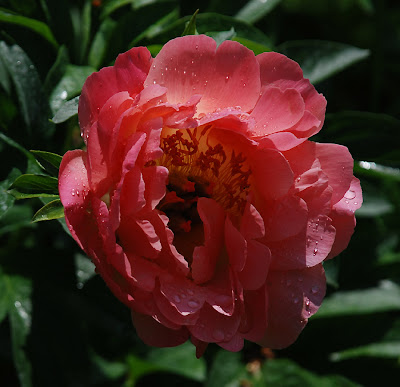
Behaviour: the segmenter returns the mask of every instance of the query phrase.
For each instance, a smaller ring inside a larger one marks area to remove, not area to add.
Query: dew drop
[[[67,91],[65,90],[61,92],[60,97],[61,99],[65,100],[67,97]]]
[[[318,286],[314,285],[311,289],[311,291],[314,295],[315,294],[317,293],[319,289]]]
[[[344,197],[347,199],[351,200],[355,198],[356,196],[356,195],[355,191],[351,190],[349,190],[345,193]]]
[[[313,256],[316,256],[317,252],[318,254],[318,250],[316,247],[313,251]]]
[[[195,45],[195,49],[198,50],[199,46],[197,45]]]
[[[181,300],[180,296],[178,295],[174,295],[173,299],[175,303],[179,303]]]
[[[244,84],[241,86],[246,87],[246,83],[242,83]]]
[[[307,310],[309,308],[310,304],[310,300],[307,299],[305,303]]]
[[[184,70],[183,72],[184,76],[186,74],[186,70]]]
[[[21,65],[21,61],[18,60],[16,63],[17,66]]]
[[[213,338],[218,342],[223,340],[225,336],[223,332],[221,330],[217,329],[213,332]]]
[[[188,301],[188,306],[191,308],[197,308],[199,306],[199,302],[196,300],[192,300],[194,299]]]
[[[19,301],[15,301],[14,305],[16,308],[20,308],[21,307],[21,303]]]
[[[293,303],[296,304],[300,303],[299,302],[299,298],[297,297],[296,297],[293,299]]]
[[[225,79],[225,81],[228,81],[229,80],[229,76],[226,76]]]
[[[195,292],[191,289],[188,289],[187,292],[189,295],[193,295],[194,293]]]

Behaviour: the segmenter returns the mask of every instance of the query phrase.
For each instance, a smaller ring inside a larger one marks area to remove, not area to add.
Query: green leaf
[[[320,132],[321,138],[326,142],[334,142],[348,146],[351,150],[352,154],[355,159],[373,161],[380,163],[393,163],[396,165],[400,159],[400,156],[398,144],[400,140],[400,120],[387,114],[380,114],[368,112],[354,111],[344,111],[333,114],[327,114],[324,126],[324,130]],[[389,137],[393,141],[388,141]]]
[[[89,65],[96,69],[100,67],[104,59],[113,33],[118,24],[117,22],[110,18],[106,18],[101,24],[93,40],[88,56],[88,61]]]
[[[3,22],[17,25],[25,27],[37,33],[47,40],[53,47],[58,48],[58,44],[51,31],[48,26],[44,23],[40,21],[19,15],[12,12],[6,9],[0,9],[0,22]]]
[[[207,35],[211,37],[216,41],[218,47],[222,42],[223,42],[226,40],[232,40],[236,35],[236,33],[233,27],[228,31],[208,32],[207,31]]]
[[[15,168],[11,170],[11,171],[5,180],[3,180],[0,184],[0,220],[4,214],[13,206],[15,199],[11,194],[7,192],[9,187],[12,183],[21,173],[18,169]]]
[[[64,217],[64,208],[60,200],[55,200],[50,202],[37,211],[35,215],[33,217],[31,222],[35,222],[51,220],[62,218]]]
[[[18,195],[35,195],[29,197],[37,197],[44,196],[49,197],[49,195],[58,196],[58,179],[50,176],[29,174],[25,174],[18,177],[11,186],[10,190],[17,199],[22,198]]]
[[[87,281],[95,275],[95,266],[91,260],[86,256],[78,253],[74,256],[76,272],[77,285],[78,289],[81,289]]]
[[[196,35],[198,34],[196,28],[196,17],[199,11],[198,8],[191,17],[189,21],[185,24],[185,28],[181,36],[192,35]]]
[[[246,5],[234,16],[238,19],[250,23],[254,23],[263,18],[267,14],[273,10],[282,0],[251,0],[246,3]]]
[[[219,351],[215,357],[210,372],[209,376],[206,383],[205,382],[205,387],[216,387],[225,386],[240,387],[240,380],[245,378],[247,374],[246,370],[244,366],[241,362],[239,353],[235,353],[224,351]]]
[[[363,204],[361,208],[356,211],[357,217],[370,217],[374,218],[380,216],[390,213],[394,210],[394,206],[385,198],[379,195],[375,194],[370,194],[363,188]]]
[[[50,95],[52,90],[56,87],[57,84],[65,73],[66,71],[66,67],[69,61],[68,49],[64,45],[59,48],[56,59],[54,63],[50,69],[47,75],[44,83],[43,88],[46,94],[46,95]]]
[[[134,39],[133,39],[129,45],[131,47],[136,46],[138,42],[144,39],[152,39],[156,36],[164,31],[170,27],[172,23],[176,22],[179,17],[179,9],[175,7],[175,9],[168,13],[163,17],[154,23],[153,23],[141,33]],[[149,50],[153,56],[159,52],[162,47],[162,45],[156,45],[161,47],[157,52],[152,51],[147,44]]]
[[[34,156],[41,159],[46,161],[51,164],[51,165],[57,169],[59,169],[62,160],[62,156],[54,153],[43,151],[33,150],[29,151],[34,154]]]
[[[106,2],[105,2],[102,8],[102,12],[100,17],[102,18],[102,19],[107,17],[112,13],[118,9],[126,5],[131,4],[132,4],[134,0],[110,0]]]
[[[380,286],[366,289],[342,292],[337,292],[324,300],[318,312],[311,318],[314,319],[332,317],[338,317],[350,315],[361,315],[400,310],[400,287],[391,281],[386,280],[381,282]]]
[[[31,228],[37,226],[31,222],[32,215],[32,210],[31,205],[25,204],[23,205],[15,205],[9,209],[6,213],[0,220],[0,236],[16,231],[23,228]]]
[[[340,361],[348,359],[364,357],[381,358],[396,359],[400,358],[400,341],[395,342],[386,342],[372,343],[367,345],[349,349],[342,351],[333,353],[331,356],[331,361]]]
[[[26,343],[26,339],[30,331],[31,323],[31,316],[32,306],[31,302],[32,284],[30,279],[16,275],[10,275],[2,272],[0,267],[0,283],[2,287],[2,291],[0,301],[0,315],[4,313],[5,304],[10,318],[10,322],[13,356],[14,362],[18,372],[18,376],[22,387],[31,387],[31,365],[24,351],[24,347]]]
[[[89,75],[96,71],[96,69],[89,66],[85,66],[67,65],[67,69],[65,74],[57,85],[52,92],[50,98],[50,105],[52,110],[55,115],[65,102],[80,94],[84,83]],[[72,105],[77,104],[76,100]]]
[[[368,57],[370,53],[368,49],[361,49],[350,45],[328,41],[308,40],[302,41],[290,41],[283,44],[278,47],[278,51],[286,55],[299,63],[304,73],[304,77],[309,79],[314,84],[326,79],[352,65]]]
[[[79,98],[79,96],[76,97],[62,104],[52,119],[52,123],[59,124],[66,121],[72,117],[78,114]]]
[[[264,364],[262,368],[262,373],[265,380],[263,385],[270,387],[279,387],[283,386],[288,387],[354,387],[359,385],[339,375],[320,376],[300,367],[299,365],[288,359],[269,359]]]
[[[255,55],[262,54],[260,53],[272,51],[271,50],[271,48],[263,44],[258,43],[248,39],[239,37],[234,37],[232,40],[236,41],[240,43],[248,48],[253,51]]]
[[[146,359],[151,363],[160,367],[160,368],[172,373],[184,376],[190,379],[202,382],[206,379],[206,367],[204,359],[196,359],[196,349],[189,341],[177,347],[169,348],[159,348],[151,350]]]
[[[367,176],[372,177],[392,180],[400,182],[400,168],[394,168],[378,164],[374,162],[360,161],[359,163],[355,164],[354,168],[355,172]]]
[[[5,66],[6,66],[15,86],[22,114],[30,135],[34,129],[36,134],[47,138],[53,133],[54,127],[48,120],[48,108],[47,101],[43,92],[41,82],[35,67],[29,58],[19,46],[15,45],[8,47],[4,42],[0,42],[0,55]]]
[[[107,378],[109,380],[115,380],[120,378],[126,374],[127,370],[127,364],[117,361],[110,361],[100,356],[93,351],[91,351],[91,359],[101,371]]]
[[[6,92],[8,94],[10,94],[11,90],[11,86],[10,77],[6,67],[1,58],[0,56],[0,84]]]
[[[16,142],[7,136],[0,132],[0,139],[6,143],[8,145],[16,149],[26,156],[27,160],[27,167],[26,172],[29,173],[37,173],[41,172],[41,169],[37,162],[35,158],[31,153]]]

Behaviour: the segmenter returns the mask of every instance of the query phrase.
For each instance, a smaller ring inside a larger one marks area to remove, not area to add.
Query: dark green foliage
[[[191,1],[165,0],[0,0],[0,385],[9,387],[142,386],[280,386],[340,387],[355,386],[397,386],[400,374],[400,97],[400,6],[395,0],[267,0],[199,0]],[[232,38],[256,52],[275,50],[284,53],[300,63],[305,73],[329,101],[324,129],[312,140],[347,145],[355,160],[355,174],[362,182],[365,204],[357,213],[357,228],[348,249],[325,265],[328,283],[327,297],[322,307],[292,346],[280,351],[261,350],[256,344],[247,343],[242,353],[230,353],[210,345],[202,359],[196,360],[194,347],[189,343],[177,348],[156,349],[145,346],[135,334],[127,308],[117,301],[94,271],[93,265],[68,234],[57,189],[57,175],[62,153],[83,146],[77,119],[77,108],[82,86],[87,76],[114,61],[117,55],[133,46],[147,45],[154,56],[171,37],[204,32],[218,42]],[[59,219],[38,224],[34,221]]]

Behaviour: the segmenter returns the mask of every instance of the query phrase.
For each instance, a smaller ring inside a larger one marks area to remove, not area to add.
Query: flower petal
[[[179,103],[189,100],[192,95],[198,94],[203,96],[197,107],[197,114],[215,111],[216,107],[221,108],[236,106],[241,106],[243,112],[252,110],[259,96],[260,87],[259,68],[253,52],[236,42],[230,41],[225,41],[216,50],[216,41],[204,35],[191,35],[175,39],[166,43],[155,59],[144,85],[158,84],[168,89],[167,96],[170,103]]]
[[[302,270],[297,270],[276,272],[271,275],[267,285],[269,302],[268,313],[268,324],[264,337],[259,342],[259,344],[266,347],[278,349],[286,347],[294,342],[306,324],[309,317],[317,311],[325,295],[326,284],[324,271],[322,265],[318,265],[313,267]]]

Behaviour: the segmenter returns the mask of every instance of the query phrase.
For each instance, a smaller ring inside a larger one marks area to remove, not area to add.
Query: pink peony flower
[[[362,199],[360,185],[352,173],[353,161],[347,149],[341,145],[312,143],[307,138],[320,130],[324,119],[326,101],[303,76],[299,65],[280,54],[272,52],[254,56],[253,52],[236,42],[226,41],[217,48],[213,39],[200,35],[172,39],[153,60],[147,48],[134,48],[118,57],[114,66],[105,68],[89,77],[83,88],[79,106],[79,120],[87,149],[67,152],[62,161],[59,178],[59,189],[67,223],[73,237],[94,262],[98,271],[114,294],[131,309],[133,322],[142,341],[155,346],[176,346],[191,338],[199,357],[211,341],[230,351],[240,351],[245,339],[273,348],[286,347],[293,342],[320,305],[325,294],[325,278],[322,262],[336,255],[346,248],[355,226],[354,211],[360,207]]]

